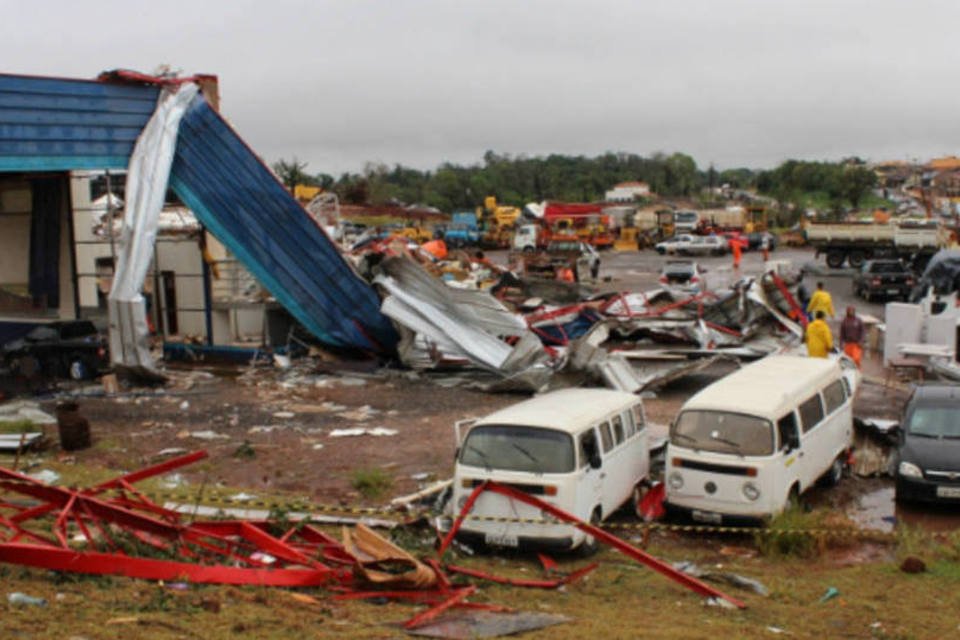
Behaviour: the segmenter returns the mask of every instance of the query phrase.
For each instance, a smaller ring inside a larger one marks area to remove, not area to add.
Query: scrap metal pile
[[[0,562],[58,571],[168,581],[285,587],[325,587],[339,600],[382,598],[411,601],[428,607],[402,624],[407,630],[423,627],[451,608],[501,612],[513,611],[500,605],[467,601],[477,589],[475,583],[455,583],[450,576],[487,580],[520,587],[557,588],[574,581],[596,569],[596,563],[567,574],[539,580],[504,578],[471,568],[441,563],[457,529],[482,491],[492,491],[543,509],[559,521],[567,522],[702,596],[721,599],[739,608],[743,603],[605,532],[523,492],[490,482],[478,486],[442,541],[436,558],[418,559],[362,525],[343,530],[342,543],[309,522],[221,519],[188,521],[182,513],[155,503],[133,485],[207,457],[201,450],[83,489],[51,486],[9,469],[0,468]],[[542,559],[545,571],[555,573],[556,567],[549,559]]]
[[[521,277],[509,270],[459,252],[450,260],[441,261],[397,243],[385,243],[358,257],[361,272],[380,288],[383,313],[395,323],[402,338],[397,351],[402,363],[415,370],[462,368],[483,370],[500,378],[501,382],[490,388],[518,388],[536,391],[546,388],[553,374],[566,369],[586,372],[616,388],[637,392],[704,366],[717,357],[752,359],[796,346],[802,340],[805,317],[790,291],[800,275],[786,268],[774,268],[759,278],[743,277],[729,288],[688,295],[666,287],[649,291],[596,294],[578,284]]]

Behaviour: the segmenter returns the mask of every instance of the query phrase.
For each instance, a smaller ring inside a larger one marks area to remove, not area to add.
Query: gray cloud
[[[431,168],[443,161],[476,162],[486,149],[525,154],[681,151],[691,153],[701,166],[770,166],[788,157],[834,158],[855,153],[872,159],[922,157],[958,151],[960,93],[954,83],[960,3],[944,1],[671,1],[450,1],[208,2],[49,2],[39,3],[1,2],[5,17],[0,27],[0,55],[6,72],[89,77],[106,68],[125,67],[149,71],[162,62],[191,72],[211,72],[220,75],[224,113],[267,161],[297,155],[315,172],[357,171],[367,160]]]

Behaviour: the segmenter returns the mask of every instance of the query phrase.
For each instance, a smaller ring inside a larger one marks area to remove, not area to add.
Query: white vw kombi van
[[[600,389],[566,389],[541,395],[496,412],[481,419],[456,423],[458,449],[454,477],[453,502],[457,514],[474,488],[487,479],[517,488],[587,521],[599,523],[632,497],[635,488],[648,477],[649,457],[641,399],[632,394]],[[471,513],[481,519],[465,519],[457,536],[465,541],[503,547],[534,546],[568,550],[584,545],[587,552],[595,546],[595,540],[572,526],[555,524],[541,510],[499,494],[484,491],[477,500]],[[549,520],[545,522],[515,522],[510,520]]]
[[[821,477],[834,482],[839,481],[853,434],[852,413],[853,394],[860,379],[857,370],[833,359],[773,355],[746,366],[707,387],[687,401],[671,426],[665,472],[667,505],[670,510],[688,512],[694,520],[712,523],[742,519],[762,519],[780,512]]]

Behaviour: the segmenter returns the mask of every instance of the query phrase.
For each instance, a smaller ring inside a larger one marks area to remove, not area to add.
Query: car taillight
[[[667,276],[664,275],[660,277],[659,281],[664,284],[667,284],[669,281],[667,277]]]
[[[872,281],[871,281],[874,286],[879,286],[882,282],[883,281],[879,278],[873,278]]]
[[[912,286],[914,283],[914,279],[909,277],[905,280],[905,284],[909,286]]]
[[[103,347],[99,347],[101,348],[98,348],[97,353],[98,357],[103,357],[106,355],[106,351]]]
[[[692,276],[689,281],[692,283],[695,283],[699,282],[699,278],[696,276]]]

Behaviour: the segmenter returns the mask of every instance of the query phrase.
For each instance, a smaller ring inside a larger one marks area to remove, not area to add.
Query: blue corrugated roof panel
[[[81,169],[125,169],[136,138],[154,111],[159,91],[156,87],[113,84],[92,81],[24,76],[0,75],[0,171],[57,171]]]
[[[203,223],[307,329],[329,344],[380,351],[394,348],[398,337],[388,319],[381,314],[379,298],[373,288],[355,273],[323,231],[224,120],[198,95],[182,119],[170,184]]]
[[[181,126],[170,184],[210,230],[311,333],[331,345],[380,351],[393,349],[398,339],[391,323],[379,310],[379,299],[372,287],[357,276],[322,230],[221,117],[199,96],[189,108]],[[125,169],[137,137],[154,111],[159,92],[157,87],[52,78],[0,75],[0,171],[59,171],[83,169]]]

